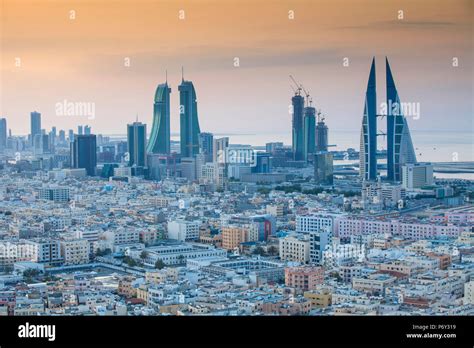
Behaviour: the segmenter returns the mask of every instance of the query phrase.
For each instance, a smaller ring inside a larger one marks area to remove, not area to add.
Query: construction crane
[[[304,88],[302,84],[300,84],[301,89],[304,91],[306,99],[308,106],[311,106],[312,100],[310,97],[310,95],[308,91],[307,92],[305,88]]]
[[[325,118],[325,117],[320,110],[317,113],[317,118],[318,122],[324,122]]]
[[[294,95],[298,95],[297,91],[294,87],[294,86],[290,84],[290,86],[294,92],[296,94]]]
[[[290,79],[293,81],[297,88],[296,92],[295,90],[295,95],[301,95],[302,86],[297,83],[295,79],[294,79],[292,75],[289,75]],[[292,88],[294,89],[293,86]]]

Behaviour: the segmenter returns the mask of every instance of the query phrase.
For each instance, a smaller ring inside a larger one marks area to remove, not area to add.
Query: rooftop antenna
[[[184,68],[182,65],[182,82],[184,82]]]
[[[165,71],[165,75],[166,83],[167,85],[167,68]]]

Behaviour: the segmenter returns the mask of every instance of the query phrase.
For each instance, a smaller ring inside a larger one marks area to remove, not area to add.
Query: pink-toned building
[[[457,238],[462,232],[470,230],[470,226],[461,224],[456,225],[450,223],[444,224],[437,222],[431,222],[427,223],[415,221],[402,221],[393,219],[389,220],[373,220],[351,217],[341,217],[336,220],[337,228],[337,236],[343,239],[348,238],[353,235],[386,234],[398,236],[413,240],[428,239],[439,237]]]
[[[316,289],[318,285],[323,284],[324,280],[324,269],[321,267],[289,267],[285,269],[285,285],[299,290],[304,291],[312,290]]]
[[[474,222],[474,211],[468,211],[464,212],[449,212],[445,214],[448,223],[466,223],[473,224]]]

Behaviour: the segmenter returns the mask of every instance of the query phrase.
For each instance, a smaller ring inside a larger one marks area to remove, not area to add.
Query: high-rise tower
[[[416,163],[416,157],[412,141],[407,122],[402,109],[399,97],[392,74],[389,63],[386,57],[386,77],[387,99],[387,179],[391,181],[401,181],[402,166],[405,164],[412,164]]]
[[[366,94],[362,124],[360,146],[360,155],[359,153],[360,161],[360,175],[363,180],[375,180],[377,176],[377,161],[376,157],[377,145],[377,118],[376,83],[375,62],[375,58],[374,56],[372,63],[369,76]]]
[[[94,176],[96,168],[97,163],[96,142],[96,135],[76,135],[73,142],[71,142],[71,168],[85,168],[88,176]]]
[[[6,118],[0,118],[0,152],[4,150],[6,148],[7,142],[7,122]]]
[[[316,115],[316,110],[313,106],[308,106],[304,108],[304,159],[307,160],[315,153],[315,149],[316,141],[315,143],[316,118],[315,113]]]
[[[324,151],[328,151],[328,128],[325,123],[324,121],[324,117],[319,113],[318,112],[318,117],[315,134],[316,152]]]
[[[33,146],[34,142],[35,136],[41,134],[41,114],[38,112],[34,111],[30,113],[31,136],[31,143]]]
[[[297,92],[292,98],[293,115],[292,120],[292,144],[293,156],[295,161],[299,161],[304,160],[304,122],[303,117],[304,101],[304,97]]]
[[[146,144],[146,125],[140,122],[135,122],[132,124],[128,124],[127,127],[128,153],[129,151],[129,166],[134,166],[142,167],[146,166],[146,150],[145,152]]]
[[[212,162],[213,154],[213,140],[214,142],[213,133],[203,132],[199,134],[199,145],[200,153],[204,154],[205,162]]]
[[[147,147],[147,152],[157,154],[170,154],[170,96],[171,90],[167,83],[159,84],[156,90],[154,100],[153,124]]]
[[[199,136],[200,130],[198,117],[196,93],[192,81],[185,81],[184,78],[178,88],[180,93],[180,137],[181,157],[193,157],[199,153]]]

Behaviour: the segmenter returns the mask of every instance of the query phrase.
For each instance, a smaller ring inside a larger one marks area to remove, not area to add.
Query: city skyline
[[[326,1],[276,2],[264,12],[259,12],[261,3],[249,12],[245,2],[240,7],[233,1],[212,11],[212,1],[197,6],[191,2],[183,2],[185,20],[179,20],[181,7],[164,3],[139,2],[140,6],[131,11],[128,4],[119,2],[101,24],[90,15],[104,13],[105,7],[94,1],[75,6],[75,19],[69,19],[71,7],[63,4],[38,6],[38,1],[31,1],[27,11],[25,5],[6,0],[4,4],[4,32],[2,38],[2,84],[1,117],[7,117],[14,135],[28,133],[23,117],[35,109],[42,113],[44,127],[73,128],[78,124],[89,123],[98,133],[109,134],[125,133],[118,125],[132,122],[138,113],[141,122],[151,125],[153,116],[151,101],[156,85],[165,79],[165,69],[171,86],[177,86],[183,64],[186,76],[195,82],[199,93],[200,122],[201,128],[214,133],[253,133],[266,131],[269,121],[277,132],[287,130],[291,124],[287,96],[290,90],[288,74],[292,74],[313,92],[315,107],[324,111],[334,130],[352,129],[359,124],[361,92],[368,59],[374,55],[378,58],[389,56],[396,67],[401,99],[421,104],[421,117],[411,124],[411,130],[438,129],[445,116],[455,109],[457,122],[449,123],[450,130],[472,129],[472,85],[469,80],[472,70],[472,53],[469,49],[472,36],[468,13],[471,5],[469,1],[433,2],[390,2],[379,8],[374,1],[364,1],[372,10],[367,11],[352,2],[342,2],[352,15],[337,14],[336,8]],[[95,118],[56,115],[55,105],[64,101],[95,103]],[[48,12],[48,20],[39,28],[22,25],[21,31],[14,19],[21,15],[27,23],[33,12],[38,21]],[[179,129],[178,93],[171,95],[171,133]],[[228,14],[243,11],[249,20],[236,31],[227,21]],[[120,34],[116,13],[131,12],[130,16],[120,16],[120,20],[131,28],[128,34]],[[324,13],[337,21],[311,21],[311,10]],[[159,36],[161,24],[174,28],[174,39]],[[151,22],[151,15],[158,10],[162,15],[163,24]],[[424,34],[432,29],[437,33],[435,41]],[[404,8],[404,19],[398,19],[399,6]],[[223,104],[233,105],[222,114]],[[458,67],[453,67],[453,58],[458,58]],[[294,11],[294,19],[289,19],[289,11]],[[213,18],[216,24],[209,24],[207,18]],[[157,48],[150,47],[150,42],[157,42]],[[20,66],[16,68],[16,58],[20,58]],[[144,24],[136,25],[137,17]],[[27,51],[33,45],[38,49]],[[349,65],[343,65],[346,57]]]
[[[0,0],[0,279],[0,343],[70,342],[83,320],[94,321],[74,343],[92,340],[97,345],[167,341],[152,329],[161,327],[175,344],[226,343],[236,317],[254,317],[254,322],[231,343],[297,346],[304,336],[312,343],[349,343],[430,342],[454,346],[471,338],[463,319],[474,316],[474,169],[472,0],[116,0],[108,3],[103,0]],[[268,331],[258,317],[294,317],[296,331],[288,324],[271,323]],[[197,324],[201,322],[218,330],[206,335]],[[314,338],[314,328],[335,334]],[[198,317],[189,325],[180,325],[183,317]],[[188,334],[171,335],[169,324]],[[374,325],[363,318],[377,318]]]

